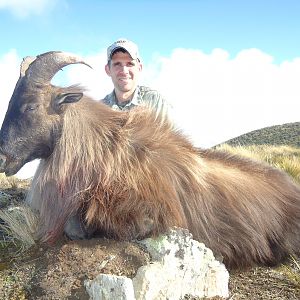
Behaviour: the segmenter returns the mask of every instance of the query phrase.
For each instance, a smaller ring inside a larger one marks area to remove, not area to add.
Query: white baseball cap
[[[123,49],[127,52],[128,52],[132,59],[139,59],[137,60],[141,61],[139,54],[138,48],[136,44],[131,41],[124,38],[120,38],[107,48],[107,58],[108,62],[112,57],[112,54],[118,49]]]

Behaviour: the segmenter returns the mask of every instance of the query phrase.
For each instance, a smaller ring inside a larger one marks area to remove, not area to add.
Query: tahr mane
[[[169,184],[169,180],[173,181],[173,172],[177,173],[188,184],[189,180],[194,176],[193,172],[198,172],[193,160],[200,161],[196,149],[191,157],[190,152],[193,148],[173,127],[165,118],[145,109],[139,109],[125,113],[116,112],[105,106],[89,99],[85,99],[75,105],[68,107],[65,112],[61,135],[50,158],[43,162],[42,172],[36,176],[44,201],[44,207],[40,210],[46,223],[45,228],[56,228],[50,235],[59,234],[67,217],[85,204],[86,198],[92,197],[98,204],[106,200],[100,199],[107,188],[110,194],[110,200],[120,201],[119,198],[132,198],[133,204],[143,195],[145,201],[149,199],[161,201],[161,205],[168,205],[174,212],[178,219],[178,225],[185,225],[186,221],[182,213],[182,209],[176,189]],[[180,158],[190,164],[190,171],[183,173],[180,167],[180,160],[174,162],[171,154],[173,146],[184,153]],[[98,217],[97,213],[90,209],[87,213],[86,223],[93,224]],[[90,196],[96,189],[101,189],[99,198]],[[61,204],[53,203],[53,198],[64,198]],[[164,170],[159,170],[163,160],[168,164]],[[160,146],[167,138],[169,141],[164,148]],[[170,139],[170,132],[173,132],[174,137]],[[149,182],[153,182],[153,185],[149,187]],[[175,178],[174,184],[179,185]],[[177,201],[177,208],[173,206]],[[153,167],[149,169],[150,162]]]

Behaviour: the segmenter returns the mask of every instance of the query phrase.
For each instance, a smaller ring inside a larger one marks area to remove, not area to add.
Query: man
[[[167,113],[168,105],[161,95],[157,91],[145,86],[139,86],[138,83],[139,77],[143,67],[137,45],[131,41],[124,39],[119,39],[107,48],[107,63],[105,67],[106,74],[111,77],[115,89],[103,99],[103,102],[116,110],[129,110],[136,106],[143,105],[148,106],[160,112]]]

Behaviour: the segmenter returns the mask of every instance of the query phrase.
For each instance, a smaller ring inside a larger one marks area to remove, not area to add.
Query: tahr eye
[[[38,104],[30,104],[26,105],[26,106],[24,110],[24,112],[29,112],[34,110],[38,108]]]

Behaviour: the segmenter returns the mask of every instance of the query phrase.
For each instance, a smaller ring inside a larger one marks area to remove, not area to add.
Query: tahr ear
[[[53,102],[55,110],[58,111],[60,111],[62,106],[62,104],[74,103],[79,101],[83,96],[83,93],[81,92],[71,93],[64,93],[58,94],[55,98]]]
[[[76,93],[64,93],[57,95],[56,99],[55,100],[56,105],[59,105],[69,103],[73,103],[77,102],[83,97],[83,93],[82,92],[78,92]]]

